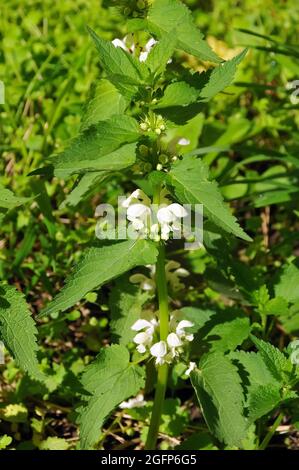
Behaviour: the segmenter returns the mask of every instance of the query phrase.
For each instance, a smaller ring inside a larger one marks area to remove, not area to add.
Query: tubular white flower
[[[190,362],[188,368],[185,373],[185,375],[189,376],[192,371],[196,368],[196,363],[194,362]]]
[[[177,218],[182,218],[187,216],[188,214],[184,207],[181,205],[177,203],[172,203],[166,208]]]
[[[126,42],[126,37],[124,37],[123,40],[122,40],[118,38],[114,38],[116,39],[112,40],[112,44],[113,44],[115,48],[119,47],[126,51],[126,52],[130,52],[127,46],[126,45],[125,40]]]
[[[159,342],[154,344],[150,349],[151,354],[157,359],[155,361],[156,365],[163,365],[165,362],[164,356],[165,357],[167,353],[167,346],[165,341],[161,341]]]
[[[140,53],[139,57],[139,61],[142,62],[146,61],[148,55],[152,48],[157,42],[155,39],[151,38],[146,44],[143,49],[145,49]]]

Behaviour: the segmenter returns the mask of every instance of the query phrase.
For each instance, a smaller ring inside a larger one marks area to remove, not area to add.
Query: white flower
[[[146,403],[145,399],[144,401],[144,397],[142,394],[138,394],[135,398],[132,398],[127,401],[122,401],[124,402],[120,403],[119,408],[124,409],[130,409],[139,407],[143,407]]]
[[[136,48],[135,44],[132,44],[129,48],[127,45],[128,37],[126,36],[122,39],[117,38],[112,41],[112,43],[116,48],[119,47],[125,51],[129,53],[133,53],[134,52]],[[142,62],[146,61],[148,55],[152,48],[157,42],[157,41],[152,38],[145,44],[145,45],[140,53],[139,57],[139,61]]]
[[[146,352],[147,348],[148,348],[152,345],[154,333],[156,328],[158,324],[157,320],[154,315],[150,313],[147,318],[142,318],[137,320],[130,328],[134,331],[138,331],[137,335],[132,339],[137,345],[137,351],[142,354]],[[144,329],[146,331],[140,331]]]
[[[112,44],[113,44],[115,48],[119,47],[126,51],[126,52],[130,52],[129,48],[126,45],[126,41],[127,37],[125,36],[122,40],[118,38],[114,38],[116,39],[112,40]]]
[[[127,208],[132,204],[141,203],[147,206],[148,207],[150,206],[151,202],[150,198],[140,189],[138,189],[134,191],[133,192],[122,204],[122,207]]]
[[[146,44],[143,49],[145,49],[140,53],[139,57],[139,61],[142,62],[146,61],[147,58],[149,53],[154,45],[158,42],[152,38],[146,43]]]
[[[188,368],[185,373],[188,377],[192,371],[196,368],[196,363],[194,362],[190,362]]]
[[[178,347],[179,349],[182,345],[182,343],[179,337],[176,333],[170,333],[167,337],[167,343],[170,349],[170,354],[171,358],[173,358],[179,355],[179,352]]]
[[[156,358],[155,363],[157,365],[163,365],[165,362],[165,357],[167,353],[167,346],[165,341],[161,341],[159,342],[154,344],[150,349],[151,354]]]
[[[186,146],[190,144],[190,140],[185,138],[181,138],[180,140],[179,138],[178,144],[182,146]]]

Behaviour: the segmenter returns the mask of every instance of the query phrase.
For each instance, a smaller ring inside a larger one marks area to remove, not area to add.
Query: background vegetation
[[[259,6],[255,0],[235,1],[231,0],[203,1],[185,1],[192,9],[198,25],[217,54],[227,60],[249,45],[249,52],[239,67],[235,83],[205,107],[194,125],[194,139],[198,140],[198,147],[217,146],[218,150],[205,153],[204,157],[221,186],[224,197],[236,208],[241,224],[255,241],[244,248],[235,243],[232,256],[220,250],[214,259],[204,249],[188,256],[189,267],[194,273],[188,280],[188,290],[180,301],[182,306],[187,298],[198,304],[216,308],[239,306],[250,320],[251,330],[282,349],[299,335],[299,229],[298,179],[299,175],[298,140],[299,112],[287,84],[299,78],[299,7],[296,1],[265,1]],[[0,106],[0,145],[2,156],[0,163],[0,183],[14,192],[20,198],[14,209],[0,211],[0,277],[23,292],[35,316],[59,289],[86,242],[93,236],[95,226],[94,209],[100,200],[112,202],[124,191],[121,176],[92,191],[87,202],[81,203],[81,194],[71,191],[75,180],[66,183],[56,178],[45,180],[28,174],[41,166],[46,156],[62,148],[66,141],[77,134],[83,106],[87,101],[96,78],[101,74],[97,56],[86,30],[87,24],[105,39],[122,38],[126,29],[123,18],[117,10],[98,0],[37,1],[1,0],[0,30],[2,45],[0,55],[0,78],[5,84],[5,104]],[[43,386],[32,381],[21,371],[8,353],[5,365],[0,366],[0,448],[35,449],[74,449],[78,441],[74,410],[80,392],[77,377],[102,346],[110,342],[109,324],[110,318],[108,295],[110,287],[88,295],[83,302],[63,316],[40,320],[38,360],[51,379]],[[173,396],[168,396],[163,415],[161,448],[217,449],[219,445],[207,430],[188,382],[180,380],[173,370]],[[107,424],[99,447],[113,449],[143,447],[151,401],[146,407],[128,411],[118,410]],[[281,424],[270,446],[298,449],[299,425],[299,401],[292,401],[292,406],[284,405]],[[200,71],[208,66],[187,55],[181,55],[181,61]],[[267,427],[277,416],[277,411],[263,418]],[[254,448],[254,436],[244,446]],[[223,331],[220,341],[229,341]],[[229,329],[230,338],[237,333]],[[180,254],[176,252],[175,259],[180,261]]]

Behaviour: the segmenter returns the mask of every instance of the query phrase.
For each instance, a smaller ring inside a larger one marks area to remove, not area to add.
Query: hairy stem
[[[165,248],[163,242],[159,242],[159,252],[156,265],[156,281],[158,297],[159,307],[160,333],[160,340],[166,341],[168,335],[169,323],[168,295],[165,268]],[[146,449],[151,450],[155,449],[159,430],[164,399],[167,385],[168,371],[168,364],[164,364],[158,367],[158,373],[157,382],[154,401],[149,430],[146,443]],[[155,196],[155,202],[156,204],[158,198]],[[158,187],[156,191],[160,191]]]

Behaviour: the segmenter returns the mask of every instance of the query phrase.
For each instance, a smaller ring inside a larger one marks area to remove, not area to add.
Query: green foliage
[[[221,441],[231,446],[238,446],[246,435],[248,424],[243,412],[244,404],[244,398],[239,376],[237,370],[228,358],[218,353],[209,354],[209,355],[202,359],[199,365],[199,369],[191,373],[191,380],[204,415],[206,421],[211,432]]]
[[[118,345],[113,345],[108,348],[102,349],[94,362],[87,367],[82,377],[82,383],[86,392],[90,394],[90,397],[86,396],[86,404],[82,406],[79,413],[80,429],[80,439],[82,449],[87,449],[94,446],[99,439],[102,425],[113,410],[120,402],[137,393],[144,384],[144,372],[142,368],[129,362],[129,354],[125,347]]]
[[[170,172],[168,176],[168,182],[177,198],[181,203],[192,204],[203,204],[204,210],[204,214],[220,228],[249,242],[251,239],[239,226],[235,218],[224,203],[221,193],[215,181],[210,181],[207,167],[203,162],[194,156],[188,157],[186,157],[177,163]]]
[[[202,60],[208,60],[216,63],[220,61],[219,57],[215,54],[203,39],[203,36],[194,23],[194,21],[190,12],[183,3],[178,0],[160,0],[154,2],[148,13],[147,20],[148,29],[153,33],[159,36],[172,31],[176,38],[178,48],[195,56]]]
[[[55,298],[39,316],[42,316],[63,311],[72,306],[81,299],[84,295],[103,284],[137,266],[145,264],[152,264],[156,261],[157,251],[153,243],[147,240],[142,240],[130,240],[118,242],[99,243],[86,251],[67,280],[65,286]]]
[[[37,344],[37,330],[29,308],[25,301],[24,296],[13,287],[2,283],[0,287],[0,337],[7,348],[13,356],[21,369],[29,374],[32,378],[40,381],[44,381],[45,377],[38,367],[38,361],[36,355],[38,347]]]
[[[125,345],[132,341],[135,334],[131,329],[131,327],[140,317],[144,304],[149,300],[150,296],[146,292],[142,292],[137,286],[129,282],[125,277],[121,277],[116,281],[116,285],[111,291],[109,300],[111,315],[111,330],[113,342]]]

